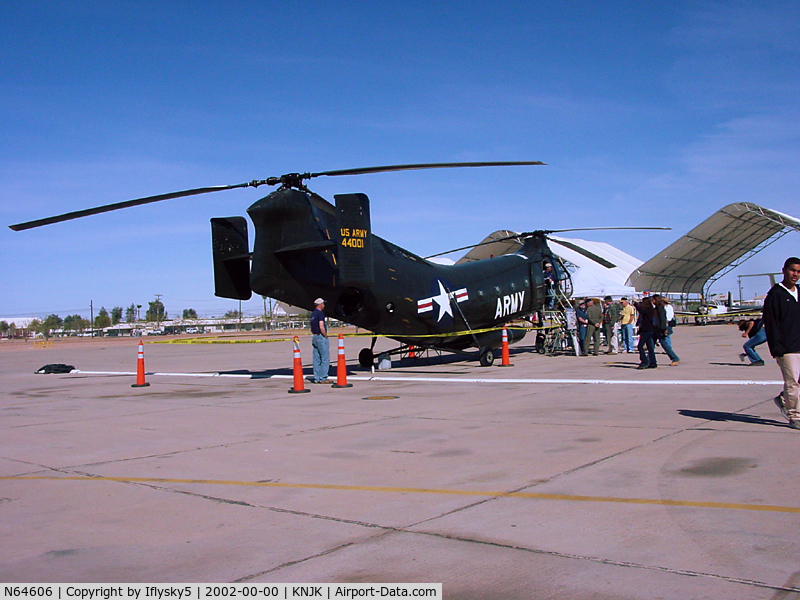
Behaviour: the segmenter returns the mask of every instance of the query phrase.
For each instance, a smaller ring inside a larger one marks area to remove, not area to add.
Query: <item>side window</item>
[[[552,257],[551,261],[558,280],[563,280],[568,278],[569,276],[567,271],[563,264],[556,257]]]

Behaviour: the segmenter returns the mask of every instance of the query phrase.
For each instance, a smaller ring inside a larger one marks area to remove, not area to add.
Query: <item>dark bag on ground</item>
[[[71,365],[61,364],[48,364],[35,371],[36,374],[58,374],[69,373],[75,369],[75,367]]]

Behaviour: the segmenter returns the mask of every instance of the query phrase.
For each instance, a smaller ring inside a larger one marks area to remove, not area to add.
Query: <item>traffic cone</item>
[[[300,351],[299,338],[298,336],[294,336],[293,341],[293,388],[289,389],[287,393],[306,393],[311,391],[304,387],[303,371]]]
[[[137,373],[136,383],[131,386],[135,388],[142,387],[146,387],[151,385],[145,381],[145,375],[144,356],[143,343],[140,339],[138,346]]]
[[[344,339],[343,334],[340,333],[338,337],[338,348],[337,371],[337,382],[330,387],[335,388],[348,388],[353,386],[347,383],[347,378]]]
[[[408,354],[408,358],[410,358],[415,359],[416,357],[415,346],[410,344]]]
[[[502,357],[500,366],[504,367],[508,367],[513,366],[510,362],[510,358],[508,336],[507,328],[503,328],[502,337],[502,350],[501,355]]]

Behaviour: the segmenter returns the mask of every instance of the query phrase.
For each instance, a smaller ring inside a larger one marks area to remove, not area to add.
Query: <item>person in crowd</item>
[[[658,331],[657,328],[657,313],[652,298],[648,296],[644,298],[638,303],[635,306],[639,314],[637,322],[639,337],[638,348],[640,359],[640,363],[636,369],[653,369],[657,368],[657,364],[655,352],[655,343]]]
[[[764,327],[762,318],[741,320],[738,325],[738,329],[742,332],[740,337],[745,337],[749,339],[743,344],[744,353],[740,354],[740,358],[743,362],[749,358],[749,366],[764,366],[765,362],[756,351],[755,347],[767,342],[766,331]]]
[[[603,316],[603,325],[608,349],[605,354],[617,354],[619,351],[618,333],[620,328],[620,322],[621,308],[619,304],[614,302],[611,296],[604,297]]]
[[[587,332],[588,318],[586,311],[586,301],[584,300],[579,303],[576,308],[576,316],[578,335],[581,355],[586,356],[586,348],[585,341]]]
[[[784,390],[774,401],[788,421],[791,428],[800,430],[800,412],[798,405],[800,398],[800,302],[798,298],[798,282],[800,278],[800,258],[790,257],[785,261],[783,269],[783,280],[772,287],[765,298],[763,313],[763,325],[766,330],[767,343],[771,354],[779,365],[784,382]]]
[[[629,301],[627,297],[621,297],[620,325],[621,335],[625,353],[632,353],[635,351],[633,341],[634,326],[636,321],[636,315],[634,307]]]
[[[595,304],[594,300],[590,298],[587,301],[587,307],[586,311],[588,323],[587,328],[587,334],[585,342],[586,350],[588,356],[589,346],[593,339],[594,346],[592,354],[598,357],[601,338],[601,330],[603,318],[602,309],[599,305]]]
[[[673,350],[671,336],[673,332],[673,328],[676,323],[673,307],[667,298],[656,294],[653,297],[657,311],[658,323],[658,337],[661,345],[671,362],[669,366],[678,366],[681,360]]]

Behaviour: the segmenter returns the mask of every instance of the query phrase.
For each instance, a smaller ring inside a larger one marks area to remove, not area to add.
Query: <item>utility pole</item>
[[[738,275],[740,303],[743,303],[742,294],[742,278],[751,277],[768,277],[770,282],[770,288],[774,286],[776,282],[776,277],[781,275],[781,273],[776,273],[762,273],[756,274]]]
[[[94,301],[90,300],[90,337],[93,337],[94,317],[93,316],[93,302]]]
[[[163,313],[159,308],[164,305],[161,302],[162,294],[156,294],[156,328],[160,328],[160,324]]]

